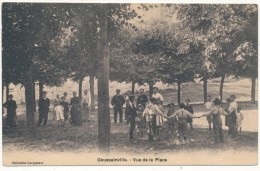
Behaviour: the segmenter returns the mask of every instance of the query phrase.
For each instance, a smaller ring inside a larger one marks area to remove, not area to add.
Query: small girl
[[[64,126],[64,107],[60,104],[62,103],[58,102],[54,109],[54,110],[56,114],[56,119],[58,122],[58,126]]]
[[[53,116],[53,120],[54,122],[56,118],[57,120],[56,112],[55,111],[55,107],[61,102],[59,94],[56,94],[56,98],[54,100],[54,105]]]
[[[242,128],[242,122],[244,118],[244,115],[239,111],[241,111],[241,107],[239,106],[238,105],[237,112],[237,124],[239,133],[241,134]]]
[[[143,137],[143,130],[145,127],[145,123],[143,117],[144,119],[143,114],[144,108],[140,103],[137,107],[137,122],[136,129],[137,127],[138,138],[139,136]]]

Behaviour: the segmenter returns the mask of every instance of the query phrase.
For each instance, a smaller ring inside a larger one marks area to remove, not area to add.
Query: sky
[[[142,9],[138,9],[138,7],[141,5],[139,4],[131,4],[131,8],[135,10],[142,18],[141,20],[144,20],[144,24],[151,24],[152,21],[160,20],[169,21],[169,23],[173,23],[177,22],[177,19],[176,14],[172,14],[169,9],[170,8],[164,7],[163,8],[160,4],[156,4],[158,7],[156,8],[148,8],[150,9],[146,11]],[[133,21],[131,21],[135,24],[140,24],[140,19],[136,19]],[[151,4],[151,5],[155,5],[155,4]],[[148,5],[150,4],[145,4]]]

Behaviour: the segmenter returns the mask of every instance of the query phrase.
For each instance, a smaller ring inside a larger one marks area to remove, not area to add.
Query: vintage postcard
[[[1,5],[2,50],[1,54],[2,78],[2,164],[4,169],[23,166],[176,166],[247,166],[257,170],[259,164],[258,147],[258,21],[258,6],[256,2],[239,4],[235,3],[176,3],[172,2],[126,3],[56,2],[33,2],[5,1]]]

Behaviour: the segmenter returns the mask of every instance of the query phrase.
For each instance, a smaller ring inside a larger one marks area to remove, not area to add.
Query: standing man
[[[133,131],[134,133],[135,127],[135,119],[137,115],[136,108],[134,104],[135,97],[134,95],[130,95],[129,98],[129,105],[127,106],[129,113],[129,117],[128,119],[130,127],[129,128],[129,138],[132,143],[134,140]]]
[[[41,126],[43,120],[43,126],[46,126],[48,118],[48,114],[50,105],[50,100],[46,97],[47,93],[45,90],[43,93],[43,98],[42,96],[39,100],[38,107],[39,105],[39,121],[37,126],[39,126],[37,127]]]
[[[162,106],[164,100],[162,96],[158,91],[158,88],[156,87],[153,88],[153,93],[152,97],[157,98],[155,99],[160,100]]]
[[[88,94],[88,90],[84,90],[84,94],[82,100],[82,111],[81,109],[82,113],[82,117],[84,122],[88,121],[87,122],[91,121],[89,119],[89,112],[91,100],[89,95]]]
[[[145,109],[146,106],[147,101],[148,103],[148,98],[146,94],[144,94],[144,89],[140,89],[140,93],[137,99],[137,107],[140,103]]]
[[[207,103],[206,101],[205,106],[208,113],[214,106],[214,105],[212,101],[212,98],[209,94],[207,97]],[[209,129],[210,134],[212,131],[212,125],[211,127],[212,123],[212,115],[207,115],[206,118],[208,123]]]
[[[117,123],[117,115],[119,112],[120,118],[120,123],[122,123],[122,113],[123,115],[122,109],[123,105],[125,102],[125,101],[122,95],[120,95],[120,89],[116,89],[116,95],[114,95],[112,99],[111,104],[114,108],[114,123]]]

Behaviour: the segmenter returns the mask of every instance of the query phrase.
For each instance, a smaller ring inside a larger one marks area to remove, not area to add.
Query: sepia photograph
[[[16,2],[1,2],[1,45],[2,123],[2,166],[6,168],[24,166],[36,168],[40,166],[245,166],[258,166],[258,53],[258,4],[176,3],[112,3],[35,2]]]

